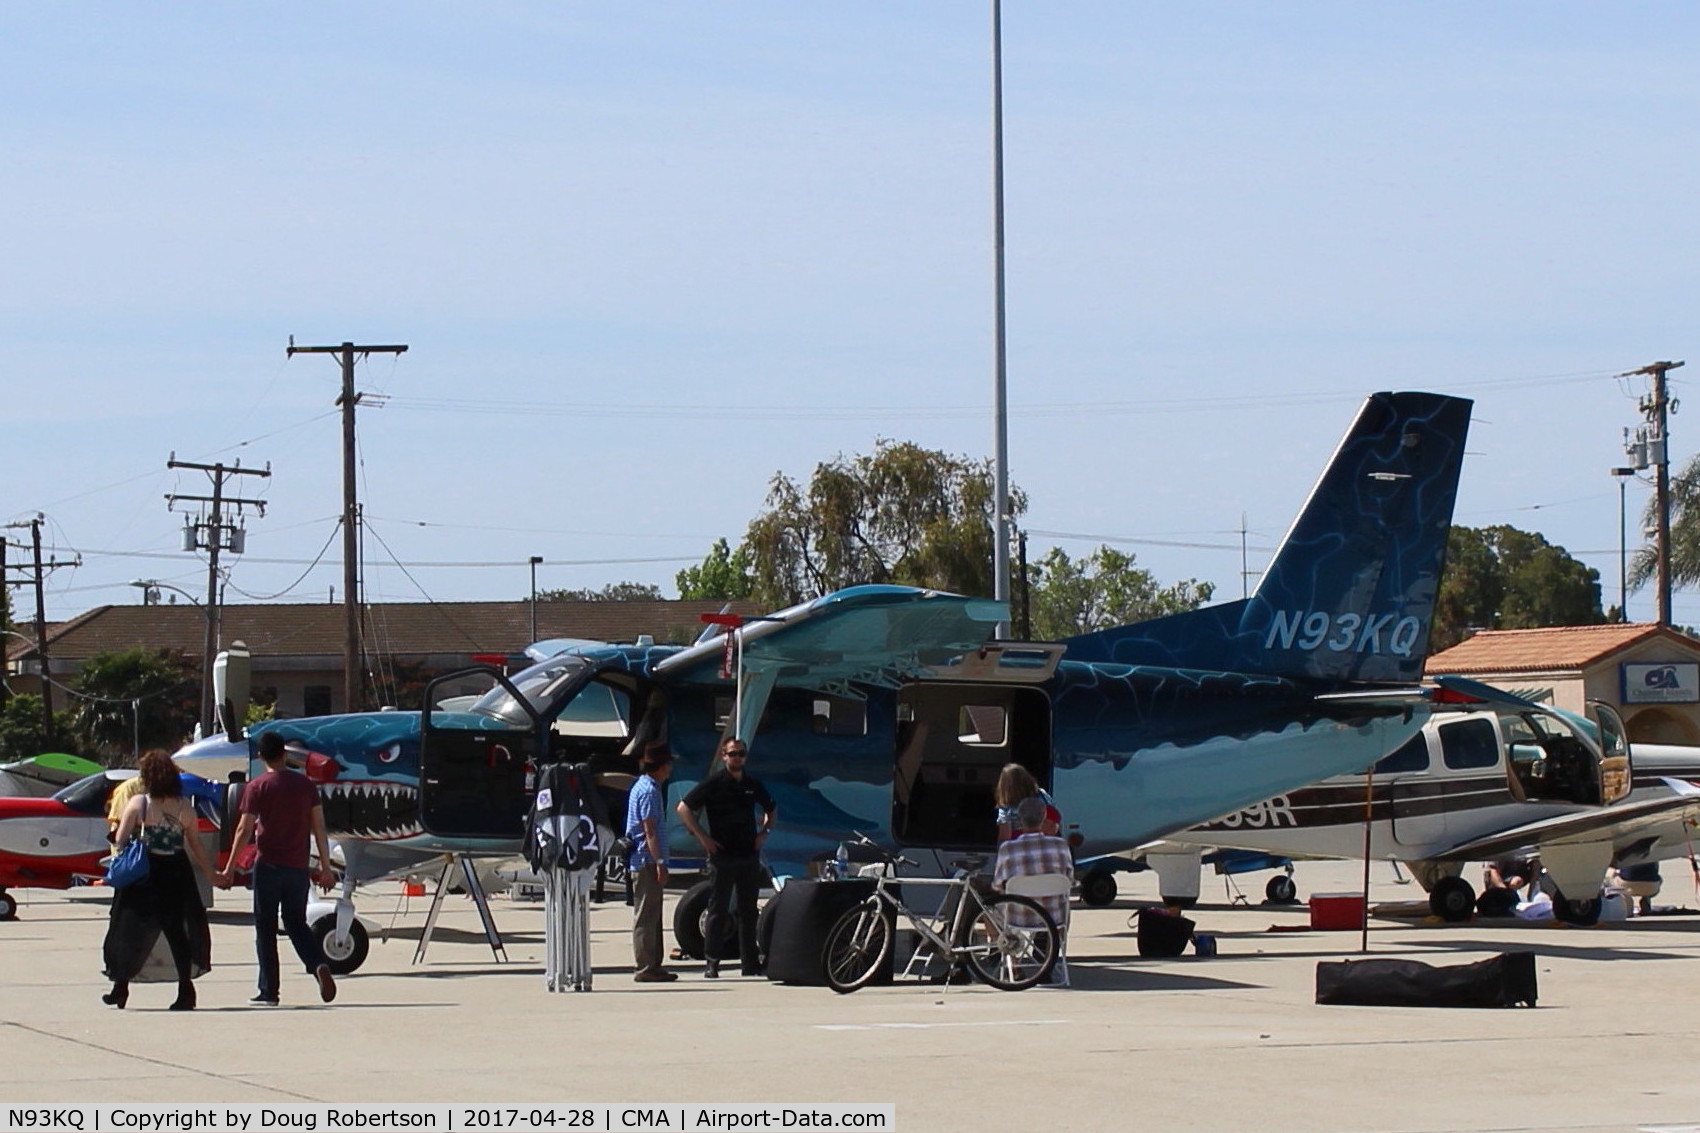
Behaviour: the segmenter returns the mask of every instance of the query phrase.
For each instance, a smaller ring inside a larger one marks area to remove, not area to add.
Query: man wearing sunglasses
[[[757,896],[764,877],[759,853],[772,829],[776,811],[775,802],[760,781],[747,773],[748,751],[743,739],[726,738],[719,747],[719,766],[677,804],[676,810],[690,834],[701,844],[708,857],[711,888],[704,933],[707,978],[718,978],[723,942],[727,933],[725,922],[735,895],[742,975],[762,975],[756,940]],[[696,818],[699,810],[706,820],[706,831]]]

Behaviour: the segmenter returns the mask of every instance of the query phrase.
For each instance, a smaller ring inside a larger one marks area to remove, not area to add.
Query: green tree
[[[1697,454],[1672,477],[1670,487],[1671,512],[1670,535],[1672,589],[1700,585],[1700,454]],[[1650,542],[1636,550],[1631,559],[1629,577],[1630,588],[1638,591],[1657,578],[1657,547]],[[1653,531],[1658,521],[1656,493],[1649,501],[1642,515],[1643,531]]]
[[[675,583],[681,599],[730,601],[750,598],[754,587],[748,550],[741,545],[735,553],[729,549],[728,539],[717,539],[711,550],[700,565],[683,569],[676,574]]]
[[[1450,647],[1478,629],[1512,629],[1603,623],[1599,574],[1539,534],[1504,525],[1483,528],[1453,527],[1449,532],[1447,560],[1437,599],[1430,649],[1437,651]]]
[[[653,584],[623,581],[609,584],[599,589],[554,589],[537,592],[538,601],[643,601],[664,600],[659,587]]]
[[[1077,561],[1055,546],[1028,570],[1032,637],[1037,640],[1054,640],[1194,609],[1211,599],[1214,585],[1191,578],[1164,588],[1150,571],[1136,566],[1135,556],[1102,546]]]
[[[65,712],[55,712],[52,729],[44,728],[41,697],[33,693],[10,696],[0,714],[0,762],[28,759],[47,752],[72,750],[76,746],[71,739],[70,720]]]
[[[200,670],[176,652],[139,648],[96,654],[84,663],[77,683],[80,696],[72,712],[74,731],[85,750],[91,750],[111,766],[134,758],[139,751],[154,746],[176,748],[191,732],[199,711]]]
[[[740,551],[747,554],[753,582],[751,597],[770,607],[782,607],[850,585],[870,583],[908,584],[974,595],[992,594],[995,482],[990,462],[953,456],[908,442],[881,440],[872,455],[843,456],[818,466],[806,487],[781,473],[772,479],[765,511],[750,524]],[[1012,488],[1011,518],[1025,510],[1025,496]]]

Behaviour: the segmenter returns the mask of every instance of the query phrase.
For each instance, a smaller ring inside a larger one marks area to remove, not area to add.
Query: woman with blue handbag
[[[162,935],[169,946],[178,985],[178,996],[169,1009],[190,1010],[197,1006],[193,979],[210,970],[210,933],[194,871],[198,868],[210,882],[214,870],[198,834],[196,812],[191,802],[183,797],[178,770],[163,749],[145,751],[140,761],[141,790],[125,807],[115,840],[119,850],[111,876],[116,887],[104,949],[107,976],[113,981],[111,991],[102,996],[103,1002],[121,1009],[127,1004],[130,981],[142,978],[143,967]],[[119,870],[133,841],[138,841],[145,851],[146,869]]]

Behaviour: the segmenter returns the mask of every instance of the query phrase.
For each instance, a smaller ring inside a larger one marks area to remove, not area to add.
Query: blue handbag
[[[143,839],[139,834],[130,839],[110,860],[105,875],[105,885],[111,888],[124,888],[149,876],[149,856]]]
[[[150,864],[142,827],[138,828],[128,842],[109,859],[104,881],[105,885],[111,888],[123,888],[149,877]],[[146,799],[144,795],[141,824],[145,827],[146,813]]]

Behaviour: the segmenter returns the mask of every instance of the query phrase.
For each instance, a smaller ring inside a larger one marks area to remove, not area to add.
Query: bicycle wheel
[[[824,978],[836,993],[847,994],[866,986],[880,969],[892,947],[893,935],[891,923],[878,899],[870,899],[845,912],[834,925],[826,938],[822,958]]]
[[[1001,894],[978,898],[980,906],[967,927],[966,939],[962,942],[971,969],[982,982],[1002,990],[1022,990],[1034,986],[1050,974],[1060,951],[1060,934],[1048,913],[1034,900],[1014,895]]]

